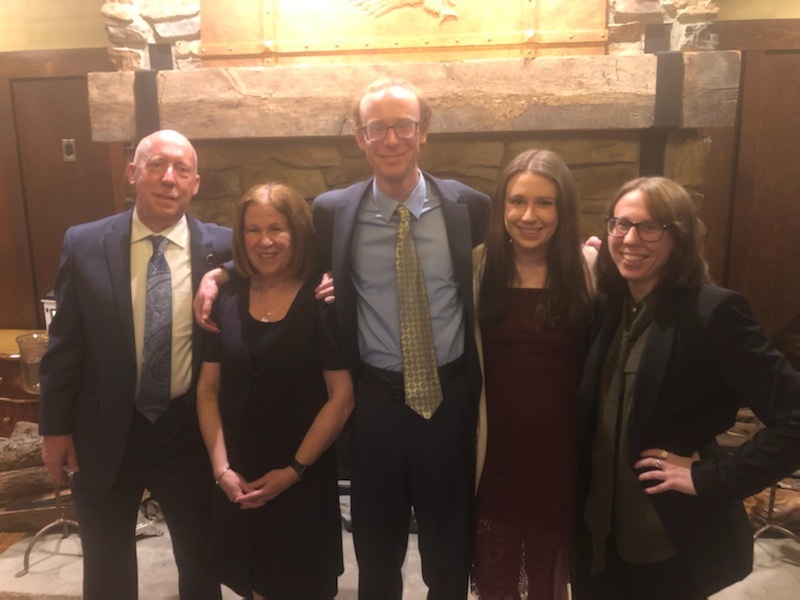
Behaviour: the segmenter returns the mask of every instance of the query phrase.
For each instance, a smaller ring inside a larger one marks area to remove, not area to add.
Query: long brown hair
[[[641,177],[625,183],[617,193],[608,211],[608,217],[613,216],[615,207],[622,197],[636,190],[641,191],[648,211],[653,219],[669,225],[664,235],[670,235],[675,245],[662,270],[655,289],[683,289],[692,288],[711,281],[704,249],[705,226],[699,218],[696,207],[690,195],[680,184],[664,177]],[[596,262],[598,291],[612,295],[621,295],[627,292],[627,282],[621,275],[610,254],[608,241],[609,233],[603,234],[603,242]]]
[[[578,223],[578,196],[575,184],[568,167],[560,156],[550,150],[532,149],[518,155],[510,162],[501,175],[497,189],[492,201],[492,213],[485,244],[486,263],[481,285],[478,312],[481,320],[495,320],[500,318],[505,310],[508,288],[512,286],[517,275],[511,239],[504,225],[505,204],[510,180],[519,173],[528,172],[545,177],[553,182],[557,191],[556,203],[558,224],[546,250],[548,292],[538,306],[538,315],[547,325],[578,326],[588,318],[591,301],[585,278]]]

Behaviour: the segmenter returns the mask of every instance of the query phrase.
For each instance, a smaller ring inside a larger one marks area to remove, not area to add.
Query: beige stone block
[[[145,62],[146,54],[144,49],[128,48],[108,48],[109,57],[117,71],[133,71],[145,68],[146,60]]]
[[[494,188],[498,179],[500,171],[499,167],[487,167],[467,166],[463,168],[456,168],[452,171],[455,178],[460,180],[462,177],[471,179],[472,180],[478,179],[487,183]]]
[[[732,127],[735,123],[739,89],[741,55],[739,51],[708,52],[684,53],[684,94],[682,112],[682,127],[687,128],[716,127]]]
[[[190,70],[195,70],[203,68],[202,62],[199,58],[192,56],[174,56],[174,68],[181,71]]]
[[[608,55],[625,56],[641,55],[644,51],[644,45],[642,41],[627,43],[608,43]]]
[[[224,226],[232,227],[234,219],[236,207],[240,200],[240,196],[220,198],[206,200],[194,199],[189,206],[188,213],[204,222],[215,223]]]
[[[451,171],[468,167],[498,167],[501,163],[504,152],[504,145],[499,142],[479,142],[451,141],[429,142],[422,147],[420,162],[424,169],[432,172],[441,171]]]
[[[544,139],[520,141],[509,144],[509,159],[528,149],[537,148],[548,149],[558,154],[569,166],[598,163],[637,162],[639,157],[639,136],[634,133],[624,133],[616,137],[593,137],[578,136],[562,139]]]
[[[662,9],[660,0],[614,0],[610,12],[614,23],[622,23],[634,21],[639,21],[645,23],[653,23],[663,21],[665,14]]]
[[[709,51],[716,50],[719,44],[717,34],[714,33],[709,23],[692,23],[688,24],[674,23],[672,27],[671,38],[671,49],[679,51]]]
[[[614,163],[616,164],[594,165],[571,168],[582,202],[589,203],[604,214],[622,184],[638,176],[638,163]]]
[[[88,89],[92,135],[93,140],[99,142],[124,141],[133,141],[135,137],[135,105],[133,91],[134,74],[130,72],[114,72],[110,73],[88,73]]]
[[[591,236],[602,237],[605,227],[606,219],[605,214],[597,214],[591,213],[587,214],[581,213],[579,216],[580,237],[582,241],[587,239]]]
[[[200,33],[200,15],[177,20],[161,21],[157,21],[153,23],[153,28],[158,35],[163,40],[172,40],[198,37]]]
[[[177,40],[173,46],[174,54],[178,59],[191,57],[196,58],[200,56],[200,40]]]
[[[327,190],[324,178],[318,169],[298,169],[287,166],[272,160],[270,164],[262,165],[244,165],[242,169],[243,186],[245,190],[256,183],[263,181],[280,182],[292,187],[305,198],[312,198]]]
[[[704,188],[706,184],[705,175],[707,160],[712,148],[712,139],[708,137],[678,132],[669,137],[665,159],[667,170],[667,175],[685,187]]]
[[[309,143],[311,144],[299,144],[282,146],[268,151],[268,156],[276,161],[288,166],[298,168],[308,168],[331,167],[339,165],[341,161],[341,157],[339,152],[336,148],[329,144]]]
[[[363,154],[359,157],[349,156],[343,156],[341,162],[337,167],[324,169],[322,173],[327,190],[334,189],[341,189],[359,181],[362,181],[372,177],[372,172]]]
[[[106,0],[101,8],[101,15],[106,18],[130,23],[139,15],[139,6],[131,0]]]
[[[223,170],[240,166],[245,163],[254,163],[265,162],[269,160],[269,152],[266,148],[266,143],[262,140],[250,140],[232,141],[223,139],[212,141],[199,141],[194,144],[198,154],[198,162],[201,170],[205,169],[214,170]]]
[[[354,135],[345,135],[345,137],[336,140],[337,147],[342,157],[364,161],[365,157],[364,153],[358,145]]]
[[[201,200],[241,195],[243,190],[242,185],[242,177],[241,170],[237,168],[222,170],[213,170],[203,169],[201,165],[200,172],[200,186],[197,198]]]
[[[489,180],[484,178],[467,175],[462,175],[456,178],[456,179],[462,183],[474,189],[484,193],[491,197],[494,194],[496,186],[496,177]],[[454,175],[450,173],[434,173],[437,177],[444,178],[454,178]]]
[[[718,17],[721,8],[719,0],[662,0],[662,4],[669,15],[683,22],[692,22],[713,20]]]
[[[110,42],[115,45],[144,44],[154,43],[155,39],[153,31],[150,25],[146,21],[136,16],[130,23],[116,22],[107,20],[105,26]]]
[[[623,24],[613,24],[608,26],[608,39],[609,43],[633,43],[640,42],[644,33],[644,28],[642,24],[637,21]]]
[[[139,12],[142,16],[155,21],[171,19],[178,17],[199,17],[200,13],[201,4],[200,0],[139,0]]]

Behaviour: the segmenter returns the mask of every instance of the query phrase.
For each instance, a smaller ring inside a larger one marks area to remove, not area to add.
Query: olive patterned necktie
[[[426,287],[419,259],[416,253],[413,237],[410,230],[410,212],[406,206],[399,204],[396,210],[400,218],[397,233],[396,260],[396,273],[400,330],[406,405],[426,419],[430,419],[442,401],[442,392],[438,373]]]
[[[144,339],[139,393],[137,401],[137,410],[151,422],[155,422],[162,413],[169,407],[170,398],[172,318],[172,303],[171,276],[169,266],[164,255],[169,240],[162,236],[150,236],[154,250],[147,267],[146,300]]]

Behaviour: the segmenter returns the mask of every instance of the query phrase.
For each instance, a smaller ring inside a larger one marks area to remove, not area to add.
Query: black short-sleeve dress
[[[269,471],[289,465],[318,411],[328,399],[322,371],[346,368],[334,334],[333,311],[314,299],[314,285],[318,278],[311,277],[303,284],[283,321],[264,323],[253,318],[248,312],[249,281],[233,282],[221,290],[217,308],[221,334],[210,334],[203,360],[220,363],[222,372],[220,408],[230,466],[251,481]],[[221,489],[217,492],[213,525],[215,562],[221,582],[242,595],[252,590],[271,598],[315,600],[337,595],[337,578],[343,571],[341,530],[335,452],[331,447],[305,473],[302,480],[259,509],[243,510],[229,501]]]

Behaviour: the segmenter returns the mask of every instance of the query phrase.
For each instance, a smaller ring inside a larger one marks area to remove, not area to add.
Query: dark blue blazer
[[[650,497],[688,573],[692,574],[698,591],[707,596],[745,577],[752,570],[752,530],[740,500],[756,493],[800,467],[800,375],[772,345],[753,316],[747,301],[738,293],[710,284],[694,289],[655,292],[654,318],[641,356],[635,382],[629,453],[631,467],[643,450],[656,447],[687,457],[698,451],[701,459],[693,465],[692,474],[698,497],[670,491]],[[621,298],[601,297],[581,389],[582,486],[587,486],[590,474],[591,448],[605,357],[616,331],[623,310]],[[748,406],[767,427],[730,456],[718,446],[715,437],[733,426],[739,406]]]
[[[373,179],[369,179],[342,190],[329,191],[316,198],[313,205],[314,223],[320,249],[321,268],[332,271],[336,288],[336,309],[346,357],[355,373],[359,363],[356,306],[356,292],[350,276],[353,237],[358,207],[371,188]],[[473,332],[474,309],[472,295],[472,248],[483,242],[489,222],[490,206],[488,196],[454,180],[442,180],[424,173],[427,184],[435,187],[441,198],[449,248],[453,262],[455,277],[463,304],[466,323],[465,356],[467,360],[471,386],[476,402],[479,396],[481,378]]]
[[[55,287],[57,310],[50,327],[49,348],[41,363],[41,385],[39,429],[41,435],[72,434],[80,469],[81,485],[96,494],[106,493],[117,477],[122,461],[135,408],[136,362],[130,284],[130,246],[132,209],[101,220],[68,228],[63,242],[60,266]],[[230,258],[231,234],[230,229],[200,222],[187,215],[190,240],[193,291],[196,291],[203,274]],[[195,323],[193,334],[193,385],[200,368],[202,332]],[[194,411],[193,402],[186,410]]]

